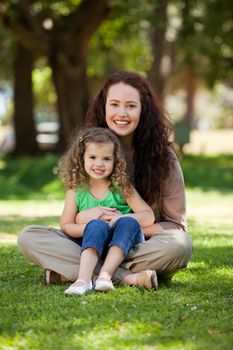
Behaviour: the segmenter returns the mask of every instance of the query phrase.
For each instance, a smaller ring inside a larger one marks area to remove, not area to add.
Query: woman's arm
[[[171,167],[169,175],[162,185],[161,190],[161,198],[160,203],[156,202],[151,206],[154,208],[156,213],[159,212],[159,217],[156,217],[156,221],[153,225],[143,228],[143,230],[145,237],[150,237],[156,234],[161,232],[165,229],[178,229],[186,231],[187,230],[186,219],[186,213],[185,192],[183,176],[181,168],[177,158],[174,163]]]
[[[186,206],[185,189],[183,175],[178,159],[174,163],[170,170],[169,175],[166,180],[165,180],[161,189],[161,196],[160,211],[161,215],[159,223],[163,229],[180,229],[185,231],[187,230],[186,215]]]
[[[67,234],[72,237],[82,237],[86,225],[84,224],[76,224],[75,221],[76,216],[78,209],[75,199],[75,194],[74,190],[69,190],[67,191],[63,210],[60,221],[60,226],[61,230],[65,232]]]
[[[146,227],[143,227],[143,232],[145,237],[151,237],[163,231],[163,227],[158,223],[155,223],[151,225]]]

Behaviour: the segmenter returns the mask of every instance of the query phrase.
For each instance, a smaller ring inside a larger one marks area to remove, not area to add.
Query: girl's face
[[[94,143],[91,142],[86,144],[84,155],[84,167],[86,172],[91,179],[101,180],[109,177],[112,173],[114,165],[114,144],[110,142],[108,143]]]
[[[110,86],[107,96],[105,109],[106,117],[106,122],[109,128],[116,134],[120,137],[132,136],[139,123],[141,111],[141,104],[139,91],[130,85],[119,83],[114,85]]]

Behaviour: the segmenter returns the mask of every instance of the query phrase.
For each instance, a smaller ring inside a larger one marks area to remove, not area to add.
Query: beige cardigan
[[[184,181],[183,174],[178,160],[176,156],[175,157],[174,164],[170,171],[169,175],[164,182],[162,186],[159,200],[156,200],[151,206],[154,212],[156,218],[155,222],[161,225],[165,229],[178,229],[182,230],[187,231],[186,207],[186,203]],[[134,173],[134,165],[132,160],[133,156],[132,150],[129,154],[125,148],[125,153],[128,171],[130,174]]]
[[[160,224],[164,229],[172,229],[177,228],[182,230],[187,231],[186,206],[185,190],[184,183],[183,174],[178,160],[176,159],[174,163],[174,167],[171,169],[169,177],[164,181],[161,191],[161,196],[158,202],[153,203],[152,207],[154,211],[156,219],[156,222]]]

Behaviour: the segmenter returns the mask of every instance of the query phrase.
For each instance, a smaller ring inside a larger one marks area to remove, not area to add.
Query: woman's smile
[[[130,125],[130,121],[126,120],[125,120],[115,119],[117,120],[113,120],[113,122],[116,126],[121,127],[126,127]]]
[[[120,137],[128,136],[132,136],[139,123],[141,111],[141,104],[139,91],[133,87],[129,85],[122,83],[117,84],[113,85],[109,88],[106,101],[106,122],[109,128],[113,131]]]

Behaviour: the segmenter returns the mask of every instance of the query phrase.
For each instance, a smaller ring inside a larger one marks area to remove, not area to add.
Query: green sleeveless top
[[[108,191],[105,197],[100,199],[95,198],[90,192],[89,189],[83,188],[85,189],[78,189],[75,193],[75,197],[76,201],[79,211],[80,211],[92,208],[99,206],[102,206],[111,208],[115,208],[121,212],[122,214],[126,214],[132,212],[131,208],[128,205],[124,197],[121,197],[120,193],[118,192],[114,192]]]

